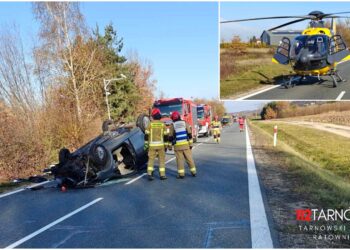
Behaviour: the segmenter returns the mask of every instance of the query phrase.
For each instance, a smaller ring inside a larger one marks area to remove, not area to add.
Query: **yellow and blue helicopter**
[[[345,82],[345,79],[342,78],[336,68],[337,64],[350,60],[350,52],[341,35],[336,34],[336,18],[350,18],[346,16],[340,16],[338,15],[350,13],[350,12],[342,12],[326,14],[320,11],[311,11],[308,15],[296,16],[286,16],[264,17],[225,21],[220,23],[242,22],[247,21],[274,19],[294,18],[297,19],[269,29],[271,31],[278,29],[282,27],[307,20],[310,20],[309,25],[301,34],[297,36],[291,41],[288,37],[283,37],[271,62],[286,65],[290,64],[295,74],[291,76],[288,82],[284,83],[285,88],[294,87],[294,80],[299,79],[299,83],[308,76],[317,76],[319,81],[321,81],[321,76],[330,76],[333,81],[333,87],[337,87],[339,82]],[[330,28],[325,27],[324,19],[331,19],[331,23]]]

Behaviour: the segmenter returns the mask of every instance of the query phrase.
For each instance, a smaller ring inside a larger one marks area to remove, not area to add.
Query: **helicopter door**
[[[341,60],[350,55],[350,53],[347,48],[345,44],[345,43],[340,35],[334,35],[334,36],[330,38],[330,45],[328,61],[330,63],[340,62]]]
[[[280,45],[279,45],[273,58],[279,63],[282,64],[286,65],[288,64],[290,59],[289,55],[290,49],[291,46],[290,41],[287,37],[283,37],[281,41],[280,40]]]

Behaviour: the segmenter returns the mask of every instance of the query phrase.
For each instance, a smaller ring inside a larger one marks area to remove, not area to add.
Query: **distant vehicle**
[[[224,117],[223,115],[221,122],[222,126],[226,126],[230,125],[231,121],[231,117],[229,115],[225,115]]]
[[[124,125],[114,126],[111,130],[110,125],[114,125],[112,121],[105,121],[102,127],[103,133],[72,153],[66,148],[61,149],[59,153],[59,163],[43,171],[49,173],[53,176],[59,187],[87,187],[102,183],[112,179],[126,177],[136,173],[140,169],[144,168],[148,158],[147,153],[144,149],[144,132],[149,122],[148,116],[144,115],[140,115],[137,120],[136,126],[122,124]]]
[[[233,118],[233,122],[236,123],[237,121],[237,117],[238,116],[234,115],[231,117]]]
[[[191,127],[192,129],[192,133],[194,142],[196,142],[198,137],[198,133],[197,110],[197,106],[193,101],[181,98],[170,98],[166,99],[161,99],[154,102],[153,107],[156,108],[160,109],[162,117],[162,122],[163,120],[168,127],[172,122],[170,118],[171,113],[177,110],[180,114],[182,119],[188,123]]]
[[[209,136],[211,130],[211,126],[212,116],[211,106],[206,104],[201,104],[197,106],[197,113],[199,129],[198,134],[207,137]]]

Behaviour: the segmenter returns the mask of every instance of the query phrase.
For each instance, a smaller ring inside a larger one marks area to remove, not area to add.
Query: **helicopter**
[[[294,82],[299,77],[299,84],[308,76],[317,76],[320,84],[321,82],[321,76],[330,76],[333,81],[333,87],[337,87],[339,82],[345,82],[346,80],[342,78],[336,68],[337,64],[350,60],[350,52],[341,35],[336,34],[336,25],[335,18],[350,18],[346,16],[338,16],[341,14],[348,14],[349,12],[330,13],[326,14],[320,11],[313,11],[306,15],[296,16],[284,16],[266,17],[243,19],[238,20],[222,21],[221,23],[227,23],[260,20],[293,18],[295,20],[279,25],[268,30],[272,31],[289,25],[307,20],[310,20],[309,25],[301,34],[297,36],[291,41],[288,37],[283,37],[272,59],[273,63],[285,65],[290,64],[295,74],[290,77],[288,81],[283,84],[286,89],[295,86]],[[331,27],[327,28],[324,21],[326,19],[331,19]]]

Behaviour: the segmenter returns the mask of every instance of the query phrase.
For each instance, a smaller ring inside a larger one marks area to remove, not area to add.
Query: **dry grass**
[[[290,125],[279,124],[279,145],[275,148],[272,146],[273,130],[274,123],[269,123],[257,121],[251,123],[251,128],[254,134],[258,138],[260,147],[267,151],[271,151],[270,154],[277,157],[276,161],[283,161],[282,166],[288,169],[289,173],[299,178],[293,178],[299,182],[296,186],[296,191],[302,194],[310,197],[314,201],[326,207],[347,207],[350,205],[349,201],[350,197],[350,186],[349,182],[350,176],[349,165],[350,163],[348,154],[346,153],[350,143],[348,139],[332,134],[323,132],[322,137],[317,130]]]
[[[284,142],[280,142],[278,147],[274,148],[272,145],[272,133],[261,128],[256,124],[251,124],[250,128],[252,136],[251,137],[254,154],[262,182],[267,195],[267,199],[274,222],[275,228],[278,234],[279,242],[281,248],[348,248],[350,243],[346,240],[315,240],[313,237],[313,231],[300,231],[297,226],[299,224],[295,219],[295,209],[306,208],[330,208],[345,209],[349,207],[350,203],[350,185],[341,178],[328,171],[321,168],[309,160],[306,156],[299,153]],[[327,225],[337,225],[339,222],[328,221]],[[342,232],[333,231],[328,233],[341,234]],[[350,233],[347,227],[344,234]]]
[[[302,116],[297,118],[298,120],[303,121],[313,122],[328,123],[336,124],[341,125],[350,126],[350,111],[330,111],[330,112],[314,115],[306,116]]]
[[[226,49],[221,49],[220,60],[220,92],[221,98],[230,98],[249,91],[250,90],[262,87],[265,84],[273,84],[280,79],[282,75],[289,75],[290,71],[290,68],[272,63],[271,59],[273,55],[273,49],[267,48],[247,48],[246,50]]]
[[[332,115],[331,112],[337,112],[350,111],[350,102],[333,102],[309,105],[310,106],[299,106],[291,105],[287,102],[278,102],[284,104],[283,108],[280,113],[279,111],[278,118],[298,117],[303,116],[308,116],[324,114],[321,118],[332,121],[332,116],[334,119],[334,121],[338,121],[342,123],[349,123],[346,113],[341,113]],[[344,120],[341,116],[345,115]],[[329,118],[326,117],[329,116]]]

